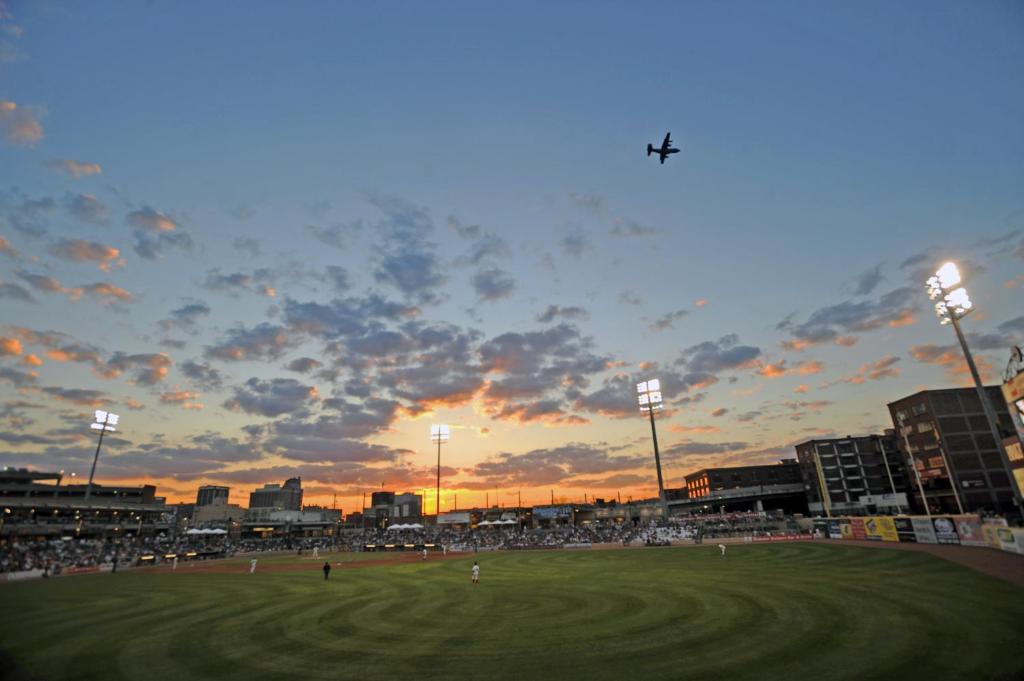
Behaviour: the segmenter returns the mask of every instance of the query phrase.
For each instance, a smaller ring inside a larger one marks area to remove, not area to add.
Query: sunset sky
[[[980,362],[995,380],[1024,331],[1024,8],[1011,2],[550,3],[0,2],[0,464],[88,474],[96,440],[88,425],[95,407],[121,413],[120,432],[105,442],[97,473],[98,483],[154,483],[171,501],[192,500],[200,483],[231,484],[231,502],[246,504],[251,488],[301,475],[308,501],[356,509],[363,491],[429,489],[427,509],[435,508],[431,423],[452,424],[444,454],[442,510],[491,501],[541,503],[550,498],[657,494],[649,426],[636,408],[635,381],[660,377],[669,407],[658,423],[667,486],[701,467],[778,461],[809,437],[879,432],[889,425],[886,403],[921,389],[964,385],[966,376],[952,330],[938,324],[923,289],[924,277],[947,257],[960,262],[977,309],[964,323]],[[661,165],[644,151],[668,131],[682,151]]]

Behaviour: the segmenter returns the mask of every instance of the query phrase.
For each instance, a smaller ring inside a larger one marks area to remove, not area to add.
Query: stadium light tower
[[[440,513],[440,492],[441,448],[442,443],[448,442],[450,438],[450,427],[447,425],[433,425],[431,428],[431,441],[437,443],[437,495],[435,504],[436,508],[436,514],[439,519]]]
[[[638,401],[641,413],[646,413],[650,420],[657,473],[658,478],[659,496],[665,521],[667,522],[669,517],[666,497],[664,487],[662,470],[656,432],[654,413],[664,408],[659,379],[652,379],[637,383]]]
[[[995,411],[985,390],[977,368],[960,325],[960,319],[972,312],[973,304],[965,288],[960,286],[962,278],[956,263],[946,261],[926,283],[929,298],[935,302],[935,310],[941,325],[952,324],[972,376],[986,419],[1002,460],[1014,498],[1018,513],[1024,516],[1024,504],[1019,487],[1013,474],[998,426]]]
[[[95,410],[95,422],[90,427],[95,430],[99,430],[99,438],[90,473],[85,496],[86,500],[90,499],[94,475],[100,451],[105,433],[117,431],[115,427],[118,423],[119,419],[118,415],[102,410]]]

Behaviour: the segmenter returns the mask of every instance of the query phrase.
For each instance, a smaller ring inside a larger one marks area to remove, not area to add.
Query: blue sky
[[[124,431],[100,463],[100,480],[155,480],[176,499],[204,481],[230,483],[239,500],[256,484],[301,474],[315,500],[336,492],[349,507],[362,489],[431,487],[429,423],[453,423],[443,504],[473,500],[487,489],[524,490],[524,497],[650,494],[655,486],[645,428],[632,411],[632,380],[659,374],[673,408],[660,425],[670,483],[705,464],[774,461],[808,436],[878,430],[887,425],[885,403],[918,389],[964,383],[950,330],[938,326],[919,287],[922,273],[951,257],[963,264],[978,311],[965,323],[994,378],[1024,331],[1020,293],[1024,284],[1024,81],[1024,12],[1014,3],[672,3],[632,8],[616,3],[443,4],[269,3],[5,3],[0,14],[0,276],[1,462],[86,472],[91,445],[82,421],[96,405],[124,412]],[[682,152],[661,166],[643,151],[670,130]]]

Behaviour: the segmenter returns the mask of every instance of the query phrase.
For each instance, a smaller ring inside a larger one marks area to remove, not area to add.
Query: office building
[[[811,440],[794,446],[811,515],[869,515],[879,513],[906,513],[910,511],[910,499],[906,466],[894,432],[889,431],[884,435]]]
[[[249,508],[266,508],[278,510],[292,510],[299,511],[302,507],[302,499],[303,491],[301,485],[301,478],[290,478],[283,485],[273,484],[265,484],[263,488],[255,490],[250,493]]]
[[[198,488],[196,506],[204,506],[212,504],[218,501],[226,504],[228,501],[230,488],[225,486],[205,485]]]
[[[899,444],[913,460],[912,487],[918,497],[923,493],[929,509],[934,513],[981,512],[1007,513],[1016,510],[1009,475],[986,417],[977,391],[973,387],[922,391],[891,403],[888,407],[899,438]],[[1011,437],[1015,430],[999,386],[990,386],[985,389],[996,412],[999,429],[1004,437]]]

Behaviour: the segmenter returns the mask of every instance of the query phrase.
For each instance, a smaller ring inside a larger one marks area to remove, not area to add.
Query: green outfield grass
[[[683,679],[720,680],[1015,679],[1024,671],[1024,589],[921,553],[806,543],[732,546],[723,560],[714,547],[612,551],[492,553],[415,564],[348,566],[335,569],[328,583],[315,571],[247,574],[247,561],[234,561],[238,574],[135,572],[91,575],[0,585],[0,648],[7,677],[31,679],[231,680],[294,679]],[[482,565],[482,584],[469,583],[473,558]]]

